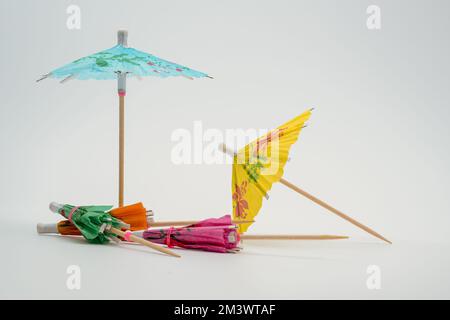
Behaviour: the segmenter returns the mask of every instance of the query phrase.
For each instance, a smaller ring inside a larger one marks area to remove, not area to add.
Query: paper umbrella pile
[[[134,49],[127,46],[127,31],[118,31],[118,45],[109,49],[81,58],[42,76],[38,81],[48,78],[59,78],[63,84],[72,79],[117,80],[119,101],[119,166],[118,207],[97,205],[81,206],[52,202],[49,210],[62,216],[66,219],[56,224],[38,224],[37,229],[40,234],[50,233],[68,236],[83,236],[88,242],[97,244],[134,242],[168,255],[179,257],[172,249],[176,248],[191,249],[222,253],[236,253],[242,248],[242,240],[321,240],[346,239],[346,236],[324,235],[256,235],[246,234],[260,210],[273,184],[278,182],[307,198],[336,215],[383,241],[390,242],[380,234],[288,181],[283,178],[284,167],[289,157],[289,152],[311,115],[312,110],[307,111],[250,143],[236,152],[222,145],[221,150],[233,158],[231,193],[232,215],[198,221],[155,221],[152,210],[148,210],[140,203],[124,206],[124,162],[125,156],[124,131],[124,106],[127,77],[155,76],[163,78],[175,76],[181,76],[188,79],[210,77],[206,74]]]

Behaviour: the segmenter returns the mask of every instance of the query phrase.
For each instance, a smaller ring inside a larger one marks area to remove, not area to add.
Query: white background
[[[449,4],[445,1],[197,1],[0,1],[1,43],[0,60],[2,101],[0,108],[0,213],[1,231],[0,298],[185,298],[200,299],[223,298],[339,298],[450,298],[450,270],[449,129]],[[171,160],[171,132],[182,127],[192,131],[194,121],[201,120],[205,129],[269,129],[277,126],[313,106],[317,109],[293,150],[285,171],[286,178],[377,230],[395,243],[390,247],[282,186],[276,184],[250,233],[342,234],[351,236],[351,240],[331,242],[246,242],[241,254],[229,255],[180,251],[184,258],[176,260],[138,247],[95,246],[76,239],[36,235],[35,227],[37,222],[55,222],[61,219],[47,210],[50,200],[78,204],[116,204],[118,111],[115,81],[71,81],[63,85],[53,80],[34,82],[41,75],[72,60],[115,45],[117,29],[129,30],[129,45],[210,74],[215,78],[190,81],[182,78],[129,80],[126,107],[126,203],[141,201],[162,220],[216,217],[231,212],[230,187],[231,169],[229,165],[174,165]],[[66,288],[66,267],[78,264],[82,274],[81,290],[71,291]],[[366,8],[373,3],[381,7],[382,30],[368,30]],[[71,3],[81,7],[81,30],[68,30],[66,9]],[[366,285],[368,265],[381,267],[381,290],[369,290]]]

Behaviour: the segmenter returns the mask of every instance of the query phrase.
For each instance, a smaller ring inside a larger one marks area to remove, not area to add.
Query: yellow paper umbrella
[[[249,220],[253,221],[262,206],[263,198],[268,198],[268,193],[274,183],[279,182],[323,207],[335,214],[376,237],[389,243],[391,242],[373,230],[291,183],[283,178],[284,166],[289,158],[288,155],[291,147],[297,140],[300,133],[306,122],[311,115],[312,108],[299,116],[284,124],[272,131],[250,143],[236,153],[232,152],[223,144],[223,151],[233,156],[232,190],[233,216],[234,220]],[[240,233],[246,232],[249,227],[252,223],[243,223],[238,226]]]
[[[311,115],[311,110],[308,111],[252,142],[234,154],[232,184],[233,214],[235,220],[253,220],[258,213],[262,205],[263,197],[268,198],[268,192],[274,183],[279,181],[283,175],[283,169],[287,161],[290,148],[297,140],[300,132]],[[240,232],[246,232],[251,223],[238,225]]]

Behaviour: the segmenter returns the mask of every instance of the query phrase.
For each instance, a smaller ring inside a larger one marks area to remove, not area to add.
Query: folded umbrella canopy
[[[109,211],[113,206],[100,206],[96,205],[84,206],[75,206],[67,204],[60,204],[55,202],[51,202],[49,207],[52,212],[57,213],[68,219],[80,232],[81,234],[88,242],[100,244],[104,244],[113,241],[119,241],[118,237],[124,238],[125,240],[139,243],[158,251],[172,256],[179,257],[179,255],[167,249],[140,238],[132,234],[131,230],[123,231],[120,229],[124,228],[129,229],[130,226],[122,221],[112,216]]]
[[[54,70],[38,79],[38,82],[46,78],[60,78],[62,83],[72,79],[88,80],[86,79],[104,80],[117,79],[118,83],[119,107],[119,198],[119,206],[123,206],[124,200],[124,100],[126,93],[126,81],[127,77],[132,77],[155,76],[164,78],[174,76],[181,76],[189,79],[205,77],[210,77],[206,74],[159,58],[151,54],[127,47],[127,31],[118,31],[118,44],[112,48],[81,58],[59,68]]]
[[[154,229],[150,229],[142,233],[143,238],[155,243],[165,244],[169,247],[177,247],[222,253],[235,252],[239,251],[238,245],[240,240],[236,227],[232,222],[230,215],[226,215],[220,218],[213,218],[201,221],[195,224],[179,228]]]
[[[153,213],[150,209],[148,212],[141,202],[138,203],[109,210],[104,211],[109,214],[114,218],[118,219],[129,226],[129,230],[133,231],[140,230],[146,230],[153,221]],[[37,224],[37,232],[40,234],[55,234],[53,233],[64,235],[81,235],[80,230],[72,223],[68,220],[63,220],[57,223],[50,223],[46,224],[40,223]],[[101,209],[106,209],[110,207],[105,207]]]
[[[67,204],[62,205],[55,202],[51,202],[49,207],[52,212],[58,213],[69,220],[80,232],[86,240],[92,243],[104,244],[114,239],[116,235],[109,232],[110,227],[118,229],[125,228],[129,229],[129,225],[118,219],[111,216],[108,212],[113,206],[100,206],[96,205],[86,206],[75,206]]]

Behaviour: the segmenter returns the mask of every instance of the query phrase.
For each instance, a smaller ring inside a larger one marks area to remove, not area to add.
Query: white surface
[[[286,242],[245,242],[245,248],[241,253],[227,255],[181,250],[176,251],[184,256],[180,259],[167,257],[135,245],[125,245],[118,247],[114,245],[102,246],[90,245],[77,238],[64,238],[57,236],[37,236],[32,223],[24,224],[8,224],[3,235],[11,244],[7,245],[2,241],[2,252],[6,254],[2,264],[2,284],[0,298],[50,298],[77,299],[81,298],[168,299],[383,299],[450,298],[450,273],[449,245],[411,242],[400,242],[391,246],[376,242],[354,241],[349,240],[316,242],[308,241]],[[66,286],[68,275],[65,270],[71,265],[78,265],[81,271],[81,290],[69,290]],[[366,283],[368,278],[367,269],[369,265],[378,265],[381,271],[381,290],[368,290]]]
[[[59,298],[121,297],[161,298],[450,298],[449,264],[450,188],[450,107],[449,76],[450,72],[449,1],[377,1],[382,15],[382,30],[372,31],[366,27],[368,1],[206,1],[75,1],[81,10],[81,30],[69,30],[66,26],[68,1],[0,1],[1,46],[0,59],[2,102],[0,106],[0,242],[2,257],[0,268],[0,297]],[[36,235],[36,222],[55,222],[61,218],[47,210],[51,201],[79,205],[117,203],[118,103],[116,81],[70,81],[63,85],[49,78],[36,84],[35,79],[58,66],[114,45],[119,29],[129,30],[128,45],[213,75],[214,80],[160,79],[129,80],[127,89],[126,118],[125,201],[129,203],[140,201],[155,212],[156,220],[194,219],[220,216],[230,211],[230,165],[176,165],[171,161],[172,133],[182,127],[192,132],[195,120],[201,120],[204,129],[269,129],[279,125],[311,107],[316,108],[310,122],[292,150],[284,177],[393,240],[393,247],[378,242],[314,204],[282,186],[276,184],[250,232],[267,233],[339,234],[352,236],[351,241],[246,244],[243,254],[223,255],[184,251],[181,261],[151,253],[144,249],[92,246],[78,240]],[[367,265],[379,265],[382,272],[382,289],[376,292],[366,289]],[[82,267],[82,290],[66,290],[67,266],[73,264]]]

